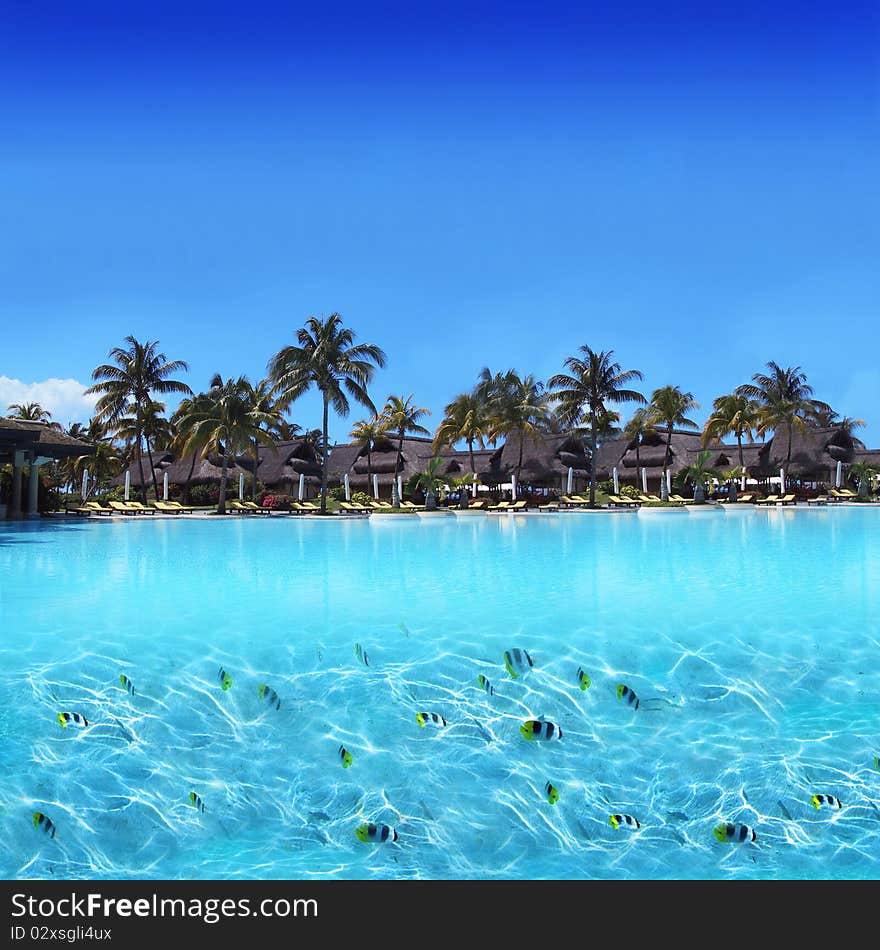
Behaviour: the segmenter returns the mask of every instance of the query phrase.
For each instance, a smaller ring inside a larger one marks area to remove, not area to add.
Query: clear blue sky
[[[692,391],[706,412],[715,396],[747,380],[769,360],[803,367],[819,395],[842,413],[867,419],[866,442],[880,444],[878,211],[880,17],[875,3],[587,3],[288,4],[84,3],[5,3],[0,42],[0,376],[30,384],[57,377],[88,383],[91,371],[126,334],[159,341],[167,356],[190,362],[189,385],[205,389],[212,372],[262,378],[268,360],[309,316],[338,311],[363,341],[379,343],[390,357],[371,389],[376,402],[410,392],[438,418],[446,401],[473,384],[482,365],[550,377],[581,344],[612,350],[622,366],[644,371],[644,391],[672,382]],[[307,396],[291,412],[306,427],[320,424],[317,398]],[[344,440],[358,408],[347,422],[332,422],[331,436]]]

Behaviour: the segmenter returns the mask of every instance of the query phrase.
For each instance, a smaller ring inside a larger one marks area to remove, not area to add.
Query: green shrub
[[[621,485],[620,496],[638,500],[640,492],[635,486],[629,485]]]
[[[190,486],[190,496],[192,504],[197,505],[207,505],[216,504],[219,500],[219,486],[201,483]]]
[[[339,485],[328,489],[327,495],[328,499],[339,501],[345,500],[345,490],[344,485]]]
[[[609,479],[607,480],[599,481],[596,486],[597,490],[607,495],[613,494],[614,492],[613,480]]]
[[[351,494],[351,502],[356,505],[369,506],[372,502],[372,497],[366,493],[361,491],[356,491]]]

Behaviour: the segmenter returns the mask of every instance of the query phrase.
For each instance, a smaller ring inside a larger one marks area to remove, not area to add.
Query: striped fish
[[[134,686],[132,682],[125,674],[121,674],[119,679],[122,686],[131,696],[135,695],[135,690]]]
[[[436,727],[441,728],[447,726],[447,721],[439,714],[432,712],[418,712],[415,717],[417,722],[420,727],[424,727],[429,723]]]
[[[218,671],[218,681],[222,689],[226,692],[231,686],[233,681],[231,676],[226,672],[224,668],[220,667]]]
[[[371,823],[363,823],[355,829],[355,834],[360,841],[364,842],[383,843],[389,841],[398,841],[398,835],[395,829],[386,824],[369,822]]]
[[[480,688],[490,696],[495,694],[495,691],[488,678],[485,675],[481,674],[477,677],[477,683]]]
[[[558,801],[560,796],[557,788],[549,781],[544,786],[545,796],[550,804],[556,804]]]
[[[523,737],[529,740],[552,741],[557,741],[562,739],[562,731],[560,727],[554,723],[543,719],[537,720],[527,720],[520,727],[520,731]]]
[[[825,804],[838,809],[842,808],[842,804],[840,800],[834,796],[827,794],[814,794],[810,800],[810,804],[818,810],[823,804]]]
[[[352,765],[353,759],[352,755],[347,751],[343,745],[339,745],[338,755],[343,768],[348,768]]]
[[[366,652],[362,647],[360,643],[355,643],[355,654],[358,660],[366,666],[370,666],[370,661],[368,656]]]
[[[618,684],[616,688],[616,694],[618,699],[623,701],[635,710],[639,708],[640,703],[638,698],[634,691],[624,684]]]
[[[189,800],[191,805],[201,812],[205,812],[206,808],[200,796],[194,791],[189,792]]]
[[[78,728],[85,728],[89,726],[89,722],[85,717],[78,713],[64,712],[60,712],[57,716],[57,722],[64,728],[71,724]]]
[[[32,815],[33,824],[34,828],[39,828],[50,837],[54,838],[56,831],[54,822],[42,812],[36,811]]]
[[[526,650],[516,648],[505,651],[504,656],[505,666],[509,674],[515,679],[525,675],[533,668],[534,664],[532,658]]]
[[[265,684],[261,684],[258,688],[258,695],[260,699],[266,701],[270,707],[274,707],[276,710],[280,710],[281,701],[274,689]]]
[[[632,816],[625,814],[613,814],[609,816],[609,823],[612,828],[616,830],[622,826],[637,829],[641,828],[638,820]]]
[[[591,687],[591,682],[590,678],[582,668],[578,668],[577,673],[577,681],[582,691],[584,691]]]
[[[717,840],[723,842],[734,842],[741,843],[747,841],[755,841],[757,837],[755,830],[745,824],[737,823],[721,823],[713,829],[713,833]]]

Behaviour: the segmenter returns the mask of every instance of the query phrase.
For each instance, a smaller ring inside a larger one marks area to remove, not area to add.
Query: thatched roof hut
[[[413,475],[424,471],[428,462],[434,455],[431,438],[405,437],[403,441],[399,470],[397,464],[398,440],[389,434],[376,441],[368,461],[366,448],[356,443],[348,443],[335,446],[331,452],[328,467],[329,478],[340,482],[349,474],[349,483],[352,489],[372,493],[371,474],[377,475],[381,493],[383,488],[387,490],[382,494],[390,494],[392,484],[398,474],[406,481]]]
[[[24,451],[28,456],[26,464],[33,458],[41,458],[48,461],[80,456],[94,453],[94,446],[69,435],[61,429],[55,428],[49,423],[0,417],[0,464],[13,464],[15,452]]]
[[[786,474],[798,478],[814,481],[826,480],[836,468],[838,460],[845,465],[852,463],[859,448],[852,436],[839,426],[819,427],[809,426],[804,429],[792,428],[790,433],[791,447],[789,460],[789,426],[783,426],[775,432],[767,447],[767,466],[775,475],[781,466],[786,469]]]

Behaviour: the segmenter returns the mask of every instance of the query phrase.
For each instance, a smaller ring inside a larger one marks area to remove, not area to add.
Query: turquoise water
[[[155,519],[0,526],[0,876],[7,878],[399,878],[872,879],[880,871],[880,663],[880,511],[844,508],[723,513],[502,515],[415,519]],[[525,741],[518,726],[542,715],[563,729],[561,742]],[[363,820],[395,827],[398,842],[373,846],[353,834]],[[720,843],[712,833],[719,822],[741,822],[756,830],[754,843]],[[506,649],[527,649],[535,668],[514,680],[503,667]],[[91,722],[87,729],[60,728],[56,716],[77,711]],[[637,711],[617,699],[616,685],[627,684],[641,699]],[[446,728],[418,727],[420,710],[442,714]],[[631,814],[641,828],[613,830],[611,813]],[[54,839],[33,826],[34,810],[53,819]],[[844,807],[811,807],[812,794],[833,794]],[[261,683],[278,692],[280,710],[258,699]],[[225,692],[216,678],[221,665],[234,681]],[[482,672],[497,691],[490,696],[476,685]],[[338,760],[340,743],[353,754],[348,770]],[[544,797],[548,780],[560,793],[556,805]],[[589,690],[577,686],[579,667],[591,677]],[[122,672],[135,684],[133,697],[119,685]],[[204,813],[190,805],[191,790],[204,801]],[[370,666],[354,656],[360,642]]]

